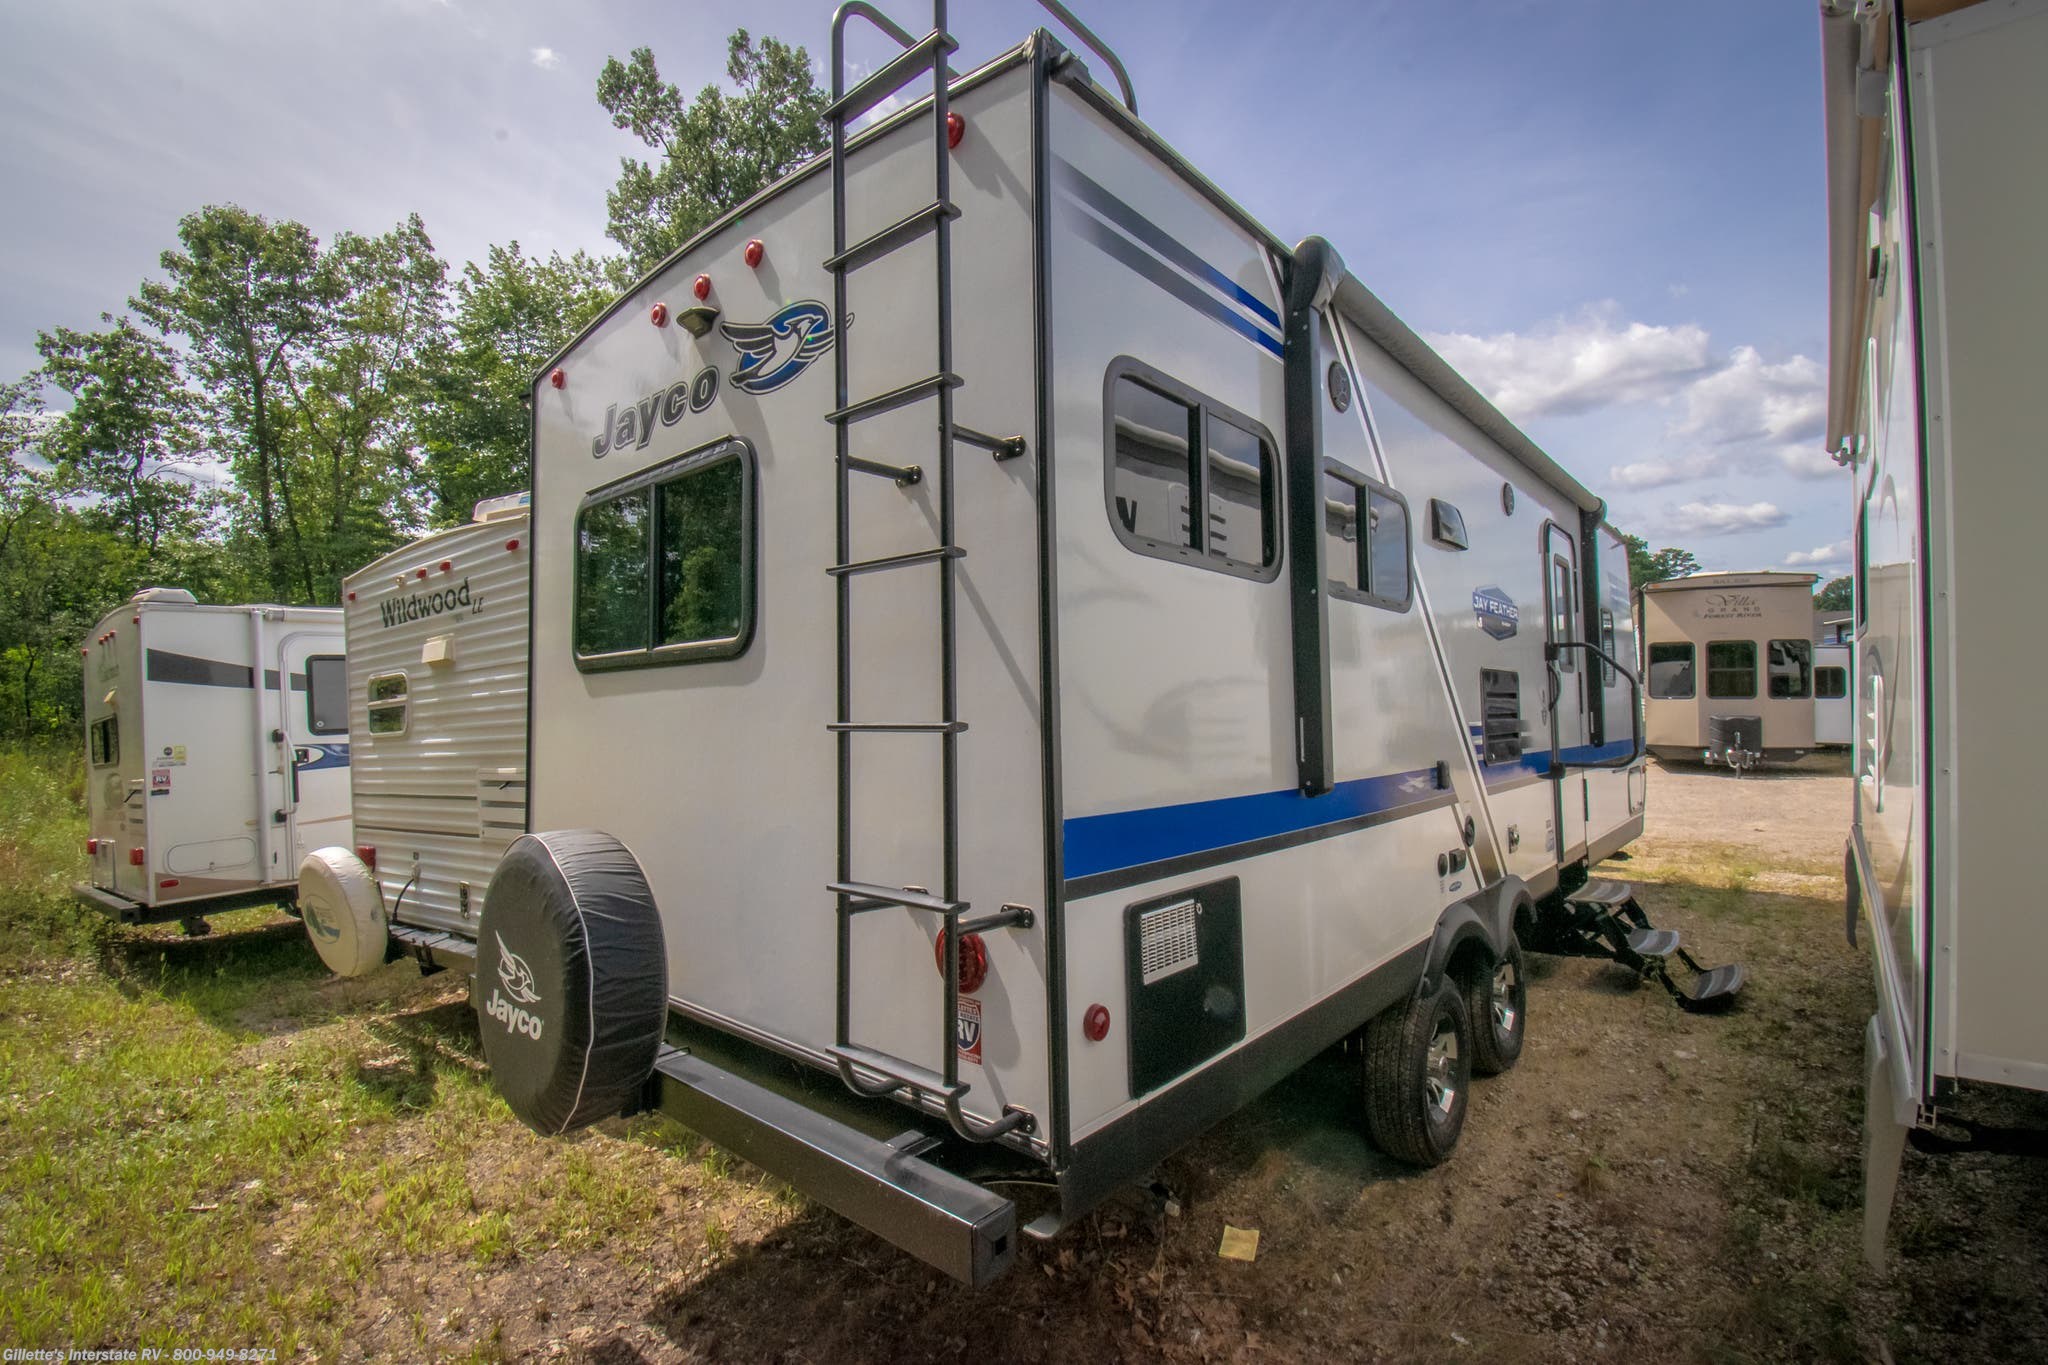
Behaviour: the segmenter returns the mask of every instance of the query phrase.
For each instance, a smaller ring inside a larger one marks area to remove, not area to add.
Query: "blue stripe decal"
[[[1113,194],[1063,158],[1056,161],[1062,185],[1078,199],[1171,262],[1210,284],[1273,326],[1282,327],[1282,319],[1275,310]]]
[[[1449,796],[1435,787],[1430,769],[1341,782],[1331,792],[1312,798],[1287,790],[1069,819],[1063,822],[1065,877],[1069,881],[1113,871],[1167,861],[1388,814],[1409,806],[1438,805]]]
[[[1079,211],[1069,210],[1069,219],[1075,230],[1109,255],[1189,306],[1206,314],[1260,345],[1277,357],[1285,357],[1282,344],[1254,323],[1237,313],[1172,269],[1097,220]]]
[[[325,769],[349,767],[351,763],[350,746],[346,744],[315,744],[303,746],[312,756],[309,760],[296,765],[298,772],[303,773]]]

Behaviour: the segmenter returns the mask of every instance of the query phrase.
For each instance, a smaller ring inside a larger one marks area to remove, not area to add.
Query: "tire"
[[[336,846],[309,851],[298,869],[297,909],[315,951],[330,971],[345,978],[365,975],[383,966],[389,941],[382,892],[373,872],[349,849]]]
[[[1527,1018],[1526,974],[1520,945],[1511,935],[1507,953],[1490,965],[1474,971],[1463,987],[1463,997],[1473,1037],[1472,1070],[1478,1076],[1494,1076],[1514,1067],[1523,1050]]]
[[[1461,1132],[1469,1099],[1472,1054],[1471,1032],[1461,988],[1447,977],[1432,995],[1409,1001],[1385,1011],[1367,1025],[1364,1050],[1365,1119],[1369,1136],[1384,1153],[1403,1163],[1425,1168],[1437,1166],[1449,1157]]]

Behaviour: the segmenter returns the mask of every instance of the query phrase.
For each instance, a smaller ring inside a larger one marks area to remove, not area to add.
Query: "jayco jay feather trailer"
[[[182,588],[149,588],[100,620],[82,646],[88,759],[86,781],[91,875],[74,893],[127,924],[182,919],[191,932],[204,932],[206,914],[251,904],[292,900],[300,859],[310,847],[350,839],[349,764],[342,616],[335,608],[201,604]]]
[[[1660,760],[1689,760],[1744,771],[1763,762],[1793,762],[1815,748],[1814,661],[1812,591],[1816,574],[1769,572],[1701,573],[1645,585],[1636,595],[1643,636],[1646,744]]]
[[[1865,1254],[1879,1263],[1904,1142],[1939,1148],[1961,1127],[1990,1147],[2007,1137],[1972,1121],[1972,1082],[2048,1090],[2048,1022],[2034,977],[2048,940],[2031,864],[2044,737],[2015,721],[2038,699],[2039,642],[2012,619],[2014,585],[2028,582],[2048,476],[2040,451],[2038,336],[2048,297],[2037,241],[2048,207],[2048,4],[2040,0],[1871,0],[1823,5],[1830,260],[1829,450],[1854,469],[1854,808],[1848,855],[1851,936],[1868,926],[1879,1005],[1867,1032]]]
[[[328,967],[343,975],[360,975],[410,950],[425,967],[468,965],[488,884],[503,853],[525,829],[528,612],[528,495],[515,494],[479,502],[470,521],[396,549],[346,578],[342,587],[348,639],[347,702],[353,752],[354,843],[313,849],[300,868],[300,903],[310,939]]]
[[[1049,33],[955,79],[943,3],[921,37],[855,0],[833,20],[833,149],[698,235],[575,340],[535,381],[528,828],[494,876],[476,933],[476,992],[487,1059],[515,1114],[548,1134],[651,1103],[917,1255],[977,1283],[1011,1263],[1020,1233],[1046,1237],[1320,1050],[1364,1027],[1361,1115],[1387,1151],[1424,1165],[1449,1155],[1475,1073],[1513,1064],[1527,1018],[1518,935],[1611,954],[1666,982],[1689,1007],[1725,1003],[1740,975],[1724,967],[1675,986],[1676,935],[1647,927],[1623,886],[1586,882],[1585,870],[1641,830],[1644,790],[1624,553],[1593,496],[1504,419],[1377,300],[1319,237],[1286,248],[1140,123],[1120,63],[1054,4],[1123,90],[1114,97]],[[856,20],[896,39],[903,55],[849,89],[842,37]],[[854,132],[853,122],[927,73],[930,94]]]

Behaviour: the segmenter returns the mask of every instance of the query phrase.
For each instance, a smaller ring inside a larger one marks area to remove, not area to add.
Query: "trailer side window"
[[[1412,602],[1411,535],[1408,507],[1400,495],[1335,460],[1324,462],[1324,547],[1326,580],[1331,596],[1404,612]]]
[[[581,669],[631,667],[733,657],[747,648],[753,625],[753,500],[750,453],[744,443],[728,439],[634,476],[622,486],[592,495],[578,515],[574,649]]]
[[[1694,698],[1696,694],[1695,670],[1696,658],[1695,646],[1689,642],[1651,643],[1648,647],[1648,691],[1651,698],[1673,700]]]
[[[339,655],[310,656],[306,661],[306,711],[308,728],[312,734],[346,734],[348,715],[344,657]]]
[[[1768,645],[1768,696],[1781,699],[1804,699],[1812,696],[1812,642],[1802,639],[1770,641]]]
[[[1821,666],[1815,670],[1814,693],[1816,698],[1822,700],[1838,700],[1847,697],[1847,670],[1839,666]]]
[[[89,733],[90,760],[93,766],[98,767],[118,764],[119,758],[118,721],[116,716],[109,716],[92,724]]]
[[[370,678],[367,685],[367,729],[370,734],[403,734],[407,728],[408,696],[407,676],[401,672],[377,675]]]
[[[1138,553],[1200,565],[1240,576],[1268,580],[1276,574],[1279,557],[1279,474],[1274,442],[1256,422],[1125,356],[1110,365],[1105,395],[1109,509],[1117,536]]]
[[[1601,661],[1602,687],[1611,687],[1616,683],[1615,665],[1611,662],[1615,654],[1616,635],[1613,609],[1603,607],[1600,611],[1600,643],[1606,657]]]
[[[1752,698],[1756,697],[1757,649],[1754,641],[1714,641],[1707,644],[1707,694],[1709,698]]]
[[[1483,747],[1483,761],[1490,765],[1518,760],[1522,754],[1519,676],[1515,671],[1486,669],[1481,671]]]

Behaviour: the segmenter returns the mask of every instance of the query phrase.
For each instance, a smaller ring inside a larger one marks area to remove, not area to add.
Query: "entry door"
[[[1556,803],[1557,856],[1560,864],[1577,860],[1586,842],[1588,792],[1585,771],[1565,766],[1572,758],[1582,755],[1590,742],[1589,703],[1597,694],[1598,673],[1583,650],[1563,649],[1551,670],[1552,772]],[[1555,524],[1546,527],[1543,544],[1546,595],[1546,639],[1553,644],[1583,640],[1576,541]]]
[[[303,856],[313,849],[333,845],[348,846],[351,841],[348,712],[345,661],[332,635],[312,636],[296,634],[281,640],[277,698],[285,735],[283,762],[288,835],[279,851],[288,851],[289,865],[269,872],[271,879],[292,879]]]

